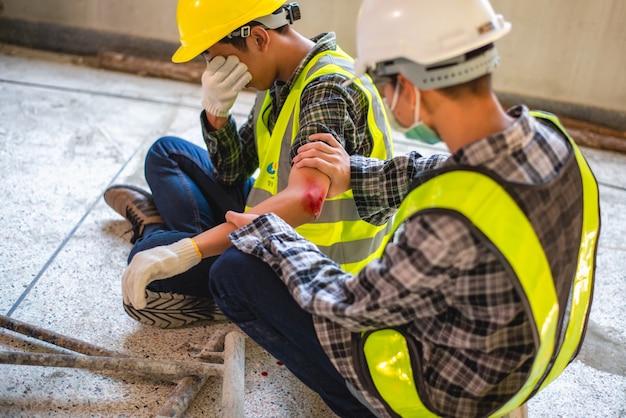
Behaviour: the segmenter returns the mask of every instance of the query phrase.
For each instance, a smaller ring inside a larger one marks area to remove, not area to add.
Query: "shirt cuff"
[[[289,250],[297,247],[303,250],[308,249],[313,249],[318,250],[316,246],[304,238],[292,227],[274,213],[268,213],[258,217],[245,226],[231,233],[229,237],[234,246],[242,252],[258,257],[269,263],[279,258],[283,258]]]
[[[218,148],[218,144],[226,142],[230,138],[236,137],[237,133],[236,123],[233,117],[230,114],[226,123],[221,129],[217,130],[210,124],[206,116],[205,110],[201,110],[200,117],[203,137],[208,149],[209,153],[213,154],[217,152]]]

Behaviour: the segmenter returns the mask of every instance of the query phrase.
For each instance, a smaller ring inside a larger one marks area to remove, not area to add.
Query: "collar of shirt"
[[[324,33],[312,38],[311,41],[315,42],[315,45],[303,59],[293,73],[289,80],[285,83],[277,81],[274,84],[270,89],[271,97],[278,102],[273,103],[274,109],[280,109],[281,108],[289,93],[293,84],[304,68],[311,60],[315,56],[320,53],[329,50],[336,50],[337,46],[335,33],[331,32],[329,33]]]
[[[510,109],[507,113],[517,119],[507,130],[479,140],[465,146],[451,156],[450,163],[474,166],[490,166],[489,162],[494,160],[504,154],[511,155],[524,149],[532,141],[535,130],[535,121],[531,116],[527,107],[523,105],[519,105]]]

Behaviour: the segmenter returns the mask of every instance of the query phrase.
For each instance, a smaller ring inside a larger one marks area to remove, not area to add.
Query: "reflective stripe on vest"
[[[561,373],[579,347],[588,315],[592,288],[595,252],[599,229],[598,190],[594,177],[577,147],[570,139],[581,174],[583,187],[583,224],[574,285],[572,289],[572,304],[565,340],[554,362],[552,362],[559,311],[558,300],[549,264],[540,242],[530,222],[514,200],[496,181],[481,173],[462,170],[446,172],[426,182],[412,191],[401,205],[395,220],[395,229],[405,220],[422,210],[435,209],[451,210],[462,214],[496,246],[508,262],[524,290],[535,327],[534,331],[538,350],[527,380],[518,393],[492,415],[497,416],[505,415],[526,401],[535,391],[538,385],[544,386]],[[368,334],[363,350],[371,378],[380,396],[392,410],[403,417],[435,417],[434,413],[428,410],[420,398],[415,383],[410,355],[406,339],[402,333],[393,329],[384,329]]]
[[[338,73],[350,78],[354,77],[353,60],[339,49],[335,51],[326,51],[319,54],[310,61],[295,81],[279,115],[272,133],[268,132],[267,110],[272,104],[269,92],[267,92],[260,108],[255,110],[256,117],[256,137],[260,171],[248,198],[246,210],[274,195],[286,187],[291,167],[289,155],[292,143],[298,132],[301,94],[304,87],[314,79],[322,75]],[[353,197],[352,190],[331,199],[326,199],[320,215],[315,221],[296,228],[299,233],[318,246],[321,251],[340,264],[346,271],[357,272],[371,261],[381,256],[384,248],[383,244],[391,232],[391,221],[382,226],[374,226],[360,219]],[[364,83],[358,79],[354,83],[366,96],[369,104],[367,118],[369,131],[373,138],[373,145],[371,157],[384,160],[392,157],[392,139],[391,132],[382,104],[382,99],[372,83]]]
[[[568,324],[566,329],[564,342],[550,372],[542,384],[540,390],[556,378],[565,368],[577,353],[583,336],[585,322],[580,318],[587,318],[589,314],[595,267],[595,256],[600,224],[600,219],[598,211],[599,193],[597,184],[589,166],[580,151],[559,121],[554,115],[544,112],[533,111],[532,114],[537,117],[548,120],[557,126],[568,138],[572,144],[581,173],[583,186],[583,225],[577,267],[573,285],[571,307]]]
[[[543,375],[538,389],[535,384],[531,387],[529,379],[518,393],[493,415],[498,416],[505,415],[525,402],[529,395],[543,388],[561,374],[565,368],[575,356],[580,346],[589,314],[593,285],[595,265],[595,256],[600,225],[599,206],[599,193],[597,184],[589,166],[576,144],[566,131],[556,116],[546,112],[532,111],[531,114],[536,117],[550,122],[566,136],[572,146],[580,171],[583,190],[583,222],[581,234],[581,241],[577,261],[577,266],[570,297],[571,305],[564,340],[554,361],[542,370],[535,371]],[[531,378],[535,370],[535,364],[531,372]]]

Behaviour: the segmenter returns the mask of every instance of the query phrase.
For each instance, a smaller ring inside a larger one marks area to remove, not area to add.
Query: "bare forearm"
[[[203,258],[206,258],[219,255],[231,246],[231,242],[228,238],[228,234],[237,229],[233,224],[226,222],[216,226],[194,237]]]
[[[292,170],[288,187],[279,193],[269,198],[250,209],[248,213],[260,215],[273,212],[294,228],[317,219],[322,209],[324,200],[331,180],[325,175],[314,169],[303,168]],[[210,229],[194,237],[203,258],[219,255],[229,248],[231,244],[228,235],[237,228],[234,224],[226,222]]]
[[[305,198],[300,191],[286,191],[270,198],[250,209],[248,212],[259,215],[272,212],[280,217],[293,227],[296,227],[312,221],[316,219],[321,209],[324,197],[317,195],[314,190],[310,194],[310,199]]]
[[[207,112],[205,112],[206,118],[212,128],[216,131],[222,129],[227,122],[228,121],[228,117],[221,117],[213,115]]]

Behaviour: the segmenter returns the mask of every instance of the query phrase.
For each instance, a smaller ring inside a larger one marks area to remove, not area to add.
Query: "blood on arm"
[[[320,182],[310,180],[306,182],[305,189],[302,198],[302,209],[311,216],[313,220],[318,218],[322,209],[327,190]]]

